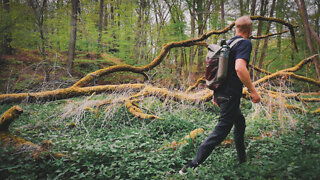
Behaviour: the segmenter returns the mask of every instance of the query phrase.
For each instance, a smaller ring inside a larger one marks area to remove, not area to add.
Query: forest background
[[[271,73],[294,66],[304,59],[320,52],[320,2],[316,0],[240,0],[236,1],[224,0],[75,0],[68,1],[58,0],[2,0],[0,8],[0,34],[1,38],[0,57],[0,90],[2,94],[18,93],[25,92],[29,93],[70,87],[87,74],[110,66],[127,64],[137,67],[145,66],[158,56],[164,44],[174,41],[181,41],[199,37],[210,30],[220,30],[228,26],[238,17],[244,15],[272,17],[281,19],[298,26],[294,29],[296,46],[286,26],[279,23],[255,20],[252,40],[253,48],[250,65],[263,69]],[[50,102],[21,103],[25,113],[10,127],[12,134],[38,144],[47,138],[54,143],[50,155],[60,152],[67,155],[57,158],[20,158],[21,153],[12,153],[11,147],[1,148],[0,178],[69,178],[78,179],[82,178],[121,179],[182,178],[174,174],[185,162],[193,156],[201,140],[211,131],[216,121],[212,122],[212,118],[217,119],[217,107],[208,102],[202,102],[196,105],[183,102],[176,104],[167,100],[162,101],[154,97],[144,99],[139,105],[144,111],[162,119],[150,120],[132,116],[124,105],[114,105],[98,113],[94,108],[97,101],[115,99],[133,93],[129,91],[123,94],[97,95]],[[262,104],[253,105],[246,99],[242,104],[248,123],[246,138],[247,142],[249,162],[240,168],[235,165],[235,154],[231,135],[204,167],[197,172],[189,172],[188,177],[203,179],[215,178],[301,178],[316,179],[320,177],[320,152],[320,117],[307,111],[319,109],[319,102],[305,102],[298,98],[300,102],[289,102],[305,109],[302,113],[290,110],[285,106],[275,110]],[[135,83],[146,83],[155,87],[162,87],[172,91],[184,91],[204,75],[206,49],[202,46],[172,48],[159,65],[142,75],[131,72],[121,72],[111,73],[89,83],[92,85]],[[315,92],[319,100],[319,85],[287,78],[285,75],[281,80],[269,82],[269,89],[280,92],[301,93]],[[303,66],[297,74],[311,78],[319,83],[320,76],[319,57],[315,56],[309,65]],[[219,43],[222,38],[229,39],[234,36],[234,28],[226,33],[211,35],[205,42],[210,43]],[[201,126],[205,131],[198,139],[188,138],[187,143],[179,144],[178,140]],[[265,75],[250,68],[254,82]],[[1,114],[15,104],[1,102]],[[256,38],[269,34],[279,34],[260,39]],[[200,85],[198,90],[206,87]]]

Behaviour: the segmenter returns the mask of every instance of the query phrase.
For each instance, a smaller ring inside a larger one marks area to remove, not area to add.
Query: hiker
[[[214,91],[214,100],[220,108],[220,114],[219,121],[214,130],[201,144],[194,159],[186,164],[178,173],[182,174],[186,173],[188,167],[194,169],[204,162],[216,146],[220,144],[226,137],[234,124],[234,137],[238,158],[240,164],[246,162],[246,155],[244,142],[245,124],[245,119],[240,109],[240,97],[241,99],[243,85],[245,85],[250,93],[253,103],[258,103],[261,99],[254,86],[252,83],[248,69],[252,47],[251,41],[247,39],[252,34],[252,22],[249,16],[242,16],[235,21],[236,32],[234,37],[228,42],[229,46],[235,39],[244,38],[244,40],[239,41],[230,51],[228,66],[228,73],[226,81],[223,83],[222,87]]]

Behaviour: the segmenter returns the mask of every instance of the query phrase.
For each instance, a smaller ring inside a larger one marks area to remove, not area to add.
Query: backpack
[[[239,38],[235,40],[229,45],[231,46],[227,45],[226,40],[222,39],[220,46],[216,44],[210,44],[208,47],[208,52],[206,58],[206,65],[205,74],[206,84],[208,88],[212,90],[216,90],[220,88],[223,84],[227,77],[228,67],[229,53],[231,48],[239,42],[240,41],[245,39],[243,38]]]

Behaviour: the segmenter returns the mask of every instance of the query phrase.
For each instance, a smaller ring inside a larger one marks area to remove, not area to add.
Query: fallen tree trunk
[[[123,84],[121,85],[105,85],[88,87],[76,88],[71,87],[71,88],[53,90],[51,91],[47,91],[32,93],[7,94],[1,94],[0,97],[0,104],[12,103],[13,102],[17,103],[25,101],[27,102],[46,101],[50,101],[70,98],[79,96],[90,95],[95,92],[96,93],[118,92],[122,91],[135,90],[139,90],[145,87],[147,85],[143,84]]]
[[[201,128],[197,128],[199,129],[196,129],[190,132],[189,135],[187,135],[179,141],[178,142],[174,141],[173,142],[158,149],[157,151],[160,151],[166,149],[171,148],[175,150],[177,147],[187,143],[191,141],[191,142],[194,141],[197,135],[205,133],[203,132],[205,131]]]
[[[266,76],[252,83],[255,85],[257,85],[259,84],[275,78],[282,76],[292,76],[292,77],[297,79],[306,81],[310,83],[312,83],[318,86],[320,86],[320,82],[312,79],[310,78],[305,77],[294,74],[293,72],[295,72],[302,68],[303,66],[304,65],[310,62],[315,57],[319,55],[317,54],[314,55],[304,59],[299,63],[295,66],[290,68],[284,69]]]
[[[3,114],[0,119],[0,131],[9,131],[9,129],[8,129],[10,125],[13,121],[16,118],[20,116],[23,112],[22,108],[18,106],[14,106],[12,107]]]
[[[8,128],[15,118],[17,118],[21,115],[23,111],[21,107],[17,106],[14,106],[8,110],[1,116],[0,121],[0,144],[4,147],[9,146],[14,147],[14,149],[17,153],[22,155],[25,156],[30,156],[35,159],[38,159],[42,156],[52,156],[56,158],[60,158],[67,155],[57,153],[54,154],[48,153],[51,145],[52,145],[52,141],[44,141],[40,146],[31,142],[15,136],[10,133]]]

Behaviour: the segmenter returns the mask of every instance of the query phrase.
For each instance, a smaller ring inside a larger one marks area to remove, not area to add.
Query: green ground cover
[[[128,112],[124,105],[114,105],[109,109],[102,108],[99,116],[84,108],[102,99],[112,99],[116,95],[97,95],[89,100],[83,97],[45,103],[23,104],[18,105],[24,109],[24,113],[12,123],[10,130],[13,134],[38,144],[45,140],[50,140],[54,143],[51,151],[68,154],[71,158],[56,159],[52,158],[44,158],[37,160],[14,153],[10,147],[0,148],[0,179],[318,179],[320,175],[320,117],[316,115],[305,114],[301,115],[289,111],[268,115],[262,105],[252,105],[248,100],[243,100],[241,105],[247,120],[246,142],[248,158],[248,162],[239,167],[237,163],[234,144],[218,146],[205,163],[194,171],[190,171],[184,176],[180,176],[178,172],[185,162],[193,158],[200,143],[213,129],[218,117],[218,109],[211,102],[200,104],[177,103],[169,101],[164,103],[153,97],[146,98],[140,105],[145,112],[154,114],[163,118],[162,120],[137,119]],[[169,148],[159,151],[158,149],[174,141],[178,141],[193,130],[198,128],[203,128],[205,132],[194,140],[180,146],[175,149]],[[253,139],[268,131],[272,136],[259,139]],[[1,114],[13,105],[0,105]],[[232,140],[232,132],[227,138]]]

